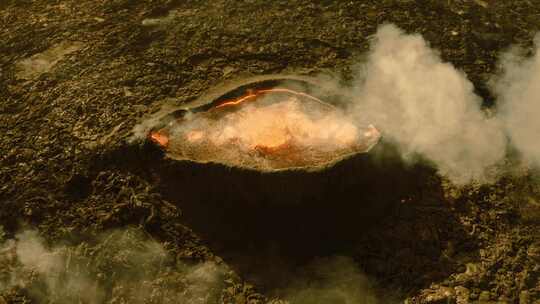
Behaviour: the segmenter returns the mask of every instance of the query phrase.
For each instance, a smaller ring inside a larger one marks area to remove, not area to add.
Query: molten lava
[[[203,161],[211,161],[237,165],[272,169],[303,166],[317,166],[340,156],[366,150],[377,141],[380,136],[379,132],[372,125],[362,130],[348,117],[334,107],[308,94],[285,88],[249,90],[245,95],[221,103],[207,111],[195,113],[184,117],[163,129],[151,132],[149,138],[175,157]]]
[[[168,136],[163,133],[159,131],[151,131],[149,135],[150,140],[151,140],[156,143],[160,146],[164,148],[167,148],[169,143],[169,139]]]
[[[299,96],[313,100],[318,102],[326,106],[330,106],[319,99],[308,94],[285,88],[273,88],[269,89],[249,90],[248,89],[246,94],[236,99],[224,102],[215,107],[215,109],[221,108],[227,106],[238,105],[247,101],[254,100],[261,96],[265,94],[276,93],[284,93]]]

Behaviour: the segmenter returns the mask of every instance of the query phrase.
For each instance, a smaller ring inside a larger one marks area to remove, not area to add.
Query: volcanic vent
[[[188,104],[166,107],[143,122],[150,122],[154,129],[135,133],[148,135],[148,141],[133,148],[133,163],[145,169],[137,171],[152,179],[157,189],[166,200],[175,204],[182,210],[184,222],[207,242],[214,252],[245,274],[256,277],[254,281],[265,281],[265,274],[251,273],[254,269],[262,269],[267,267],[251,267],[263,251],[297,261],[350,249],[366,230],[376,226],[383,218],[402,207],[404,202],[420,195],[432,172],[423,168],[404,164],[395,146],[383,140],[375,127],[354,121],[341,107],[349,98],[310,78],[267,75],[215,87]],[[125,152],[119,159],[127,159]]]
[[[371,125],[359,126],[340,109],[328,101],[335,103],[340,96],[333,95],[317,87],[315,81],[298,78],[270,78],[255,79],[224,93],[213,100],[206,97],[183,109],[176,112],[166,125],[149,133],[149,138],[163,148],[171,159],[190,160],[203,163],[212,162],[264,171],[292,168],[320,168],[353,154],[367,152],[380,138],[379,132]]]

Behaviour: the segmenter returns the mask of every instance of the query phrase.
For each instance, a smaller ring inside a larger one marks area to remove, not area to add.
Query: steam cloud
[[[493,80],[494,92],[498,95],[499,116],[510,138],[513,145],[522,155],[525,160],[540,168],[540,165],[540,59],[540,33],[535,37],[535,48],[532,58],[525,58],[519,54],[521,50],[515,48],[504,54],[501,61],[503,73],[500,77]]]
[[[0,244],[0,296],[23,287],[31,299],[38,302],[63,303],[180,303],[201,304],[211,302],[218,298],[223,287],[225,268],[212,262],[205,262],[193,265],[188,265],[180,262],[174,263],[159,243],[144,238],[141,232],[134,229],[105,233],[92,242],[95,246],[85,243],[74,246],[56,245],[50,248],[46,246],[44,241],[34,230],[27,230],[20,233],[13,239]]]
[[[182,137],[187,137],[189,141],[197,142],[208,137],[215,145],[223,145],[228,143],[232,140],[237,140],[243,149],[249,150],[258,145],[273,147],[285,144],[290,141],[294,141],[297,145],[322,150],[332,150],[347,146],[359,140],[360,135],[358,130],[352,121],[348,121],[348,117],[342,116],[336,110],[325,113],[319,113],[318,118],[311,118],[301,107],[301,102],[294,98],[289,98],[274,104],[263,106],[246,105],[237,112],[226,116],[218,122],[205,118],[189,120],[175,131],[180,131]]]
[[[498,113],[489,119],[481,107],[481,99],[473,93],[473,86],[464,73],[458,71],[448,63],[443,63],[437,53],[428,47],[424,39],[418,35],[407,35],[393,25],[384,25],[377,32],[368,61],[359,77],[360,86],[354,91],[356,98],[351,109],[359,119],[372,122],[400,146],[405,159],[412,159],[415,154],[420,154],[435,164],[441,174],[446,176],[456,184],[462,184],[475,180],[483,182],[490,180],[489,169],[497,164],[506,156],[507,138],[528,162],[540,167],[540,102],[540,34],[535,38],[535,50],[532,58],[524,58],[516,48],[502,55],[503,74],[492,81],[494,92],[498,96],[497,105]]]
[[[418,35],[407,35],[393,25],[381,26],[377,32],[367,64],[360,75],[360,87],[356,89],[352,110],[360,121],[371,121],[382,130],[384,136],[395,141],[402,150],[404,158],[411,160],[418,153],[434,163],[441,173],[457,183],[464,183],[474,179],[485,179],[486,168],[496,164],[505,154],[505,139],[498,120],[488,119],[481,109],[481,100],[473,92],[473,85],[467,80],[466,76],[447,63],[443,63],[435,51],[429,48],[424,39]]]

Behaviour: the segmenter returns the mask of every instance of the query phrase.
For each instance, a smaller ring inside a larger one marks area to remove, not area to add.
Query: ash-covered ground
[[[513,46],[521,48],[524,57],[534,54],[534,37],[540,30],[540,2],[536,0],[490,1],[486,0],[270,1],[236,1],[114,0],[106,1],[0,0],[0,11],[0,303],[398,303],[540,303],[540,175],[511,148],[499,166],[504,173],[493,183],[466,183],[458,186],[429,169],[419,170],[414,192],[373,224],[354,229],[339,222],[338,202],[328,202],[328,206],[296,206],[284,208],[294,216],[284,216],[272,208],[247,210],[232,206],[205,209],[164,193],[157,185],[163,177],[154,164],[157,152],[130,141],[133,128],[165,102],[185,103],[225,80],[264,74],[338,75],[344,83],[352,80],[366,58],[378,27],[390,22],[410,34],[420,34],[442,59],[467,75],[487,112],[497,112],[497,99],[489,81],[499,74],[501,54]],[[354,222],[354,216],[349,214],[346,223]],[[297,231],[296,226],[308,227],[306,231]],[[217,217],[220,210],[230,218]],[[250,232],[249,225],[259,225]]]

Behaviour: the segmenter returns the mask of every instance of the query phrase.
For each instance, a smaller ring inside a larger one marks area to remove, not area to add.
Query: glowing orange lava
[[[152,131],[149,135],[150,140],[154,141],[156,143],[162,147],[165,148],[167,148],[169,143],[169,137],[165,134],[159,131]]]
[[[184,117],[170,123],[162,129],[151,132],[147,137],[174,158],[198,160],[205,162],[217,162],[254,168],[274,169],[303,166],[317,166],[358,151],[367,151],[380,137],[379,131],[372,125],[359,127],[352,118],[336,107],[308,94],[285,88],[247,90],[245,94],[234,99],[221,101],[206,111],[193,111],[192,115]],[[253,106],[249,101],[262,101]]]
[[[273,89],[268,89],[248,90],[246,94],[238,98],[224,102],[213,108],[216,109],[222,108],[228,106],[238,105],[247,101],[254,100],[261,96],[265,94],[272,93],[286,93],[310,99],[322,104],[328,107],[332,107],[321,100],[306,93],[300,92],[293,90],[285,88],[271,88]]]
[[[264,154],[270,154],[290,147],[290,142],[291,136],[288,130],[277,128],[268,133],[271,134],[262,134],[258,137],[259,143],[252,147],[255,151]],[[269,89],[247,90],[247,93],[235,99],[223,102],[210,110],[212,110],[241,104],[247,101],[254,100],[266,94],[273,93],[284,93],[299,96],[313,100],[323,105],[331,107],[319,99],[308,94],[285,88],[273,88]],[[169,144],[169,137],[160,130],[158,131],[153,131],[149,134],[149,138],[163,148],[167,148]],[[198,130],[196,131],[191,131],[186,134],[186,138],[188,141],[193,143],[202,140],[205,136],[205,132]]]

